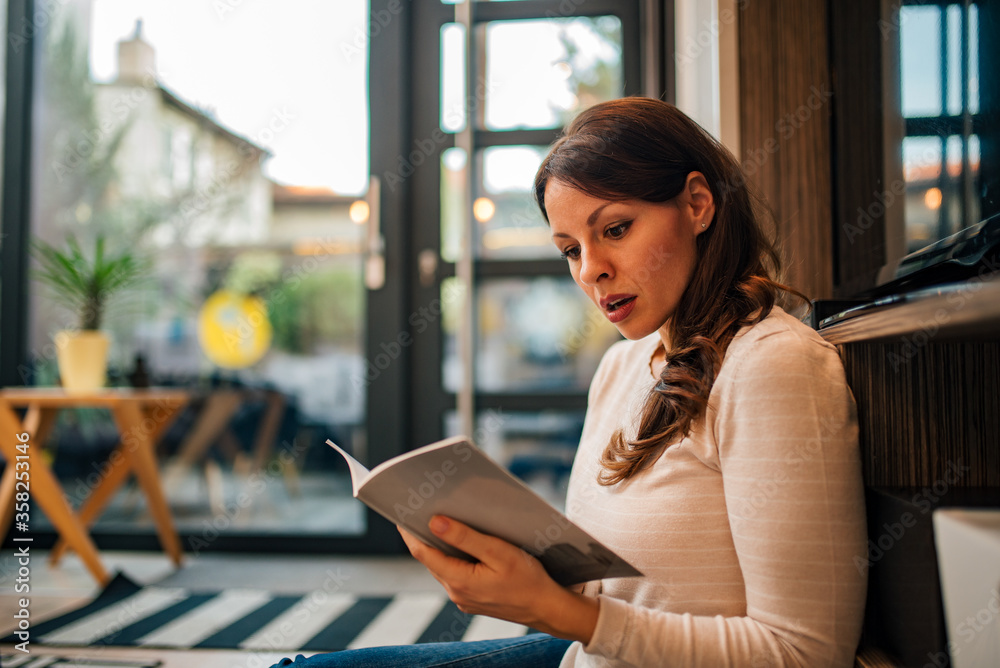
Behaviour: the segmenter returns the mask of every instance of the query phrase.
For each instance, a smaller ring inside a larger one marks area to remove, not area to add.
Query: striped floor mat
[[[52,656],[41,656],[37,657],[21,654],[0,654],[0,664],[5,668],[156,668],[161,665],[160,661],[147,662],[123,661],[96,659],[91,660]]]
[[[520,636],[530,631],[527,627],[487,617],[466,615],[441,593],[409,593],[386,597],[368,597],[318,590],[306,595],[274,595],[260,590],[230,590],[202,593],[177,588],[141,587],[120,573],[94,601],[70,613],[33,625],[31,643],[46,646],[135,646],[169,648],[239,649],[269,651],[331,651],[351,648],[457,640],[474,640]],[[0,643],[17,643],[15,635],[0,639]]]

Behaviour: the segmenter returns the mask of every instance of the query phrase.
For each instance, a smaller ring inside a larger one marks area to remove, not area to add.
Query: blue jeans
[[[290,666],[301,668],[382,668],[398,666],[408,668],[445,668],[449,667],[474,668],[556,668],[572,641],[555,638],[546,634],[537,633],[521,637],[491,640],[426,643],[400,646],[376,647],[321,654],[308,658],[299,655],[293,660],[285,658],[270,668]]]

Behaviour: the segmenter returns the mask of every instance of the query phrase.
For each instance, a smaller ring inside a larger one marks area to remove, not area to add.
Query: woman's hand
[[[477,559],[478,563],[471,563],[448,555],[424,543],[401,528],[399,530],[412,555],[425,566],[444,587],[450,598],[463,612],[491,616],[522,624],[558,637],[588,642],[596,625],[598,613],[598,601],[564,588],[550,578],[536,558],[506,541],[478,532],[457,521],[436,515],[430,520],[429,529],[440,539]]]

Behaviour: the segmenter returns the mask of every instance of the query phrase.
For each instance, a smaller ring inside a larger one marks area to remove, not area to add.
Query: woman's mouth
[[[602,305],[609,320],[613,323],[617,323],[625,319],[631,312],[634,308],[636,297],[634,296],[613,296],[607,300],[602,300]]]

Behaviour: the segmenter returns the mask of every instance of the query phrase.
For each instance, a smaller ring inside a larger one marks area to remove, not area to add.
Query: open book
[[[496,463],[464,437],[459,436],[434,443],[393,458],[369,470],[331,441],[326,442],[347,459],[353,484],[353,495],[387,519],[434,547],[450,555],[472,561],[472,557],[438,539],[428,528],[430,518],[437,514],[453,518],[479,531],[508,541],[536,557],[555,581],[565,586],[603,578],[641,576],[640,572],[577,526],[528,487]]]

